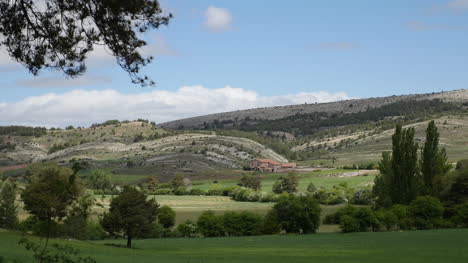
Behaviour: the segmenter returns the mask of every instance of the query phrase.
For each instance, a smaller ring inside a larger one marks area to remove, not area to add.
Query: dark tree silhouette
[[[13,59],[27,67],[32,74],[36,75],[44,68],[60,70],[70,77],[78,76],[86,71],[85,61],[88,55],[96,45],[104,45],[111,54],[116,57],[117,62],[130,76],[132,82],[143,85],[152,85],[155,83],[147,77],[139,74],[140,69],[152,61],[153,57],[143,57],[138,50],[147,43],[140,38],[138,34],[167,25],[172,17],[171,13],[165,16],[157,0],[134,0],[130,1],[96,0],[0,0],[0,46],[4,46],[9,54]]]

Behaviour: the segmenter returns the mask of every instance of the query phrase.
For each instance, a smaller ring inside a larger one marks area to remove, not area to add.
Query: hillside
[[[250,139],[218,135],[209,133],[180,133],[164,130],[144,122],[131,122],[88,128],[78,128],[63,130],[47,130],[45,134],[33,136],[7,135],[0,136],[0,140],[5,145],[14,145],[13,149],[5,149],[0,152],[0,166],[6,166],[45,161],[51,161],[66,163],[73,159],[86,160],[94,166],[112,169],[115,173],[132,174],[153,174],[201,171],[212,169],[235,168],[242,168],[252,159],[257,157],[274,159],[278,161],[287,162],[285,158],[268,148]]]
[[[293,105],[252,109],[221,113],[183,119],[159,124],[160,127],[174,129],[198,129],[203,128],[206,124],[210,124],[216,122],[233,122],[231,121],[241,122],[245,120],[270,120],[279,119],[298,114],[304,114],[318,112],[326,112],[330,113],[337,112],[352,113],[364,111],[370,108],[377,108],[394,102],[409,100],[428,100],[439,99],[446,102],[464,103],[468,101],[468,89],[459,90],[444,92],[425,94],[418,94],[383,97],[375,98],[357,99],[326,103]]]

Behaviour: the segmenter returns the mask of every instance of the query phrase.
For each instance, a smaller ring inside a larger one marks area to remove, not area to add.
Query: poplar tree
[[[8,180],[6,180],[0,186],[0,228],[8,229],[12,229],[16,226],[18,221],[17,217],[17,213],[16,196],[16,185]]]
[[[418,145],[414,140],[414,136],[415,132],[414,128],[403,129],[401,125],[397,125],[392,140],[392,154],[384,153],[380,165],[380,170],[381,174],[375,179],[374,193],[377,197],[377,204],[383,206],[389,206],[393,204],[408,204],[416,198],[418,187],[417,183],[418,165],[418,159],[417,155]]]
[[[450,165],[448,162],[446,152],[444,148],[440,149],[439,146],[439,137],[440,135],[434,121],[430,121],[428,125],[426,131],[426,140],[424,145],[422,148],[422,153],[420,161],[421,173],[421,192],[427,195],[438,195],[439,189],[438,191],[437,185],[441,183],[442,178],[450,169]]]

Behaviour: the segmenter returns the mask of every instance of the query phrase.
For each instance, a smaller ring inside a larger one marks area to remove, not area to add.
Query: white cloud
[[[205,10],[205,20],[204,24],[207,29],[211,31],[220,32],[228,30],[231,28],[232,20],[232,16],[228,9],[218,7],[210,6]]]
[[[156,90],[135,94],[124,94],[114,90],[96,90],[90,91],[76,90],[60,94],[52,93],[39,96],[32,96],[14,103],[0,103],[0,124],[9,124],[51,126],[61,126],[72,125],[87,126],[93,123],[100,122],[111,119],[130,119],[144,118],[158,123],[183,118],[214,113],[261,107],[320,102],[326,102],[349,99],[348,95],[342,92],[332,93],[322,91],[318,92],[306,92],[276,96],[261,96],[254,91],[227,86],[219,89],[209,89],[202,86],[184,86],[175,91]]]

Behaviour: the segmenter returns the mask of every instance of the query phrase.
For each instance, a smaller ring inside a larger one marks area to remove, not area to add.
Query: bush
[[[189,193],[191,195],[205,195],[206,193],[207,192],[201,189],[192,188]]]
[[[341,217],[345,215],[351,216],[355,213],[356,209],[354,206],[348,205],[344,207],[339,209],[338,211],[333,214],[331,214],[327,215],[324,219],[324,224],[340,224],[341,220]]]
[[[307,191],[311,193],[313,193],[317,191],[317,188],[314,183],[311,182],[307,187]]]
[[[371,209],[366,207],[361,207],[363,208],[358,208],[353,215],[353,216],[357,221],[359,225],[359,231],[362,232],[366,232],[370,230],[373,231],[378,231],[380,228],[380,223],[374,213]]]
[[[468,226],[468,202],[466,202],[464,203],[459,205],[455,207],[455,211],[456,211],[455,215],[451,219],[454,224],[455,225],[461,227],[467,228]]]
[[[174,226],[175,222],[175,219],[176,215],[175,211],[168,206],[167,205],[163,205],[165,206],[160,207],[157,217],[158,218],[158,222],[165,228],[168,229]]]
[[[252,175],[246,174],[248,175],[243,175],[238,184],[239,186],[253,189],[253,190],[257,191],[261,189],[261,184],[260,177],[257,175]]]
[[[185,237],[192,238],[197,236],[197,224],[194,222],[190,220],[188,220],[183,223],[178,225],[177,228],[178,232],[180,233],[181,237]]]
[[[279,233],[281,231],[281,227],[278,221],[278,218],[277,213],[275,210],[271,210],[264,216],[263,221],[261,229],[261,233],[267,235],[271,235]]]
[[[223,222],[222,218],[217,216],[211,211],[204,211],[200,216],[197,221],[197,228],[200,234],[205,237],[213,237],[224,236],[224,231]]]
[[[187,195],[189,192],[185,186],[182,186],[178,187],[173,191],[174,195],[179,195],[179,196],[183,195]]]
[[[414,226],[418,229],[429,229],[434,228],[441,219],[444,211],[444,209],[440,201],[436,198],[429,196],[420,196],[411,202],[409,207],[409,211],[412,218],[414,222]]]
[[[350,203],[357,205],[371,205],[373,204],[373,200],[372,191],[370,188],[366,188],[364,189],[359,189],[355,191],[350,201]]]
[[[396,217],[396,226],[401,230],[407,230],[412,228],[413,223],[409,215],[408,207],[407,206],[396,204],[398,205],[393,205],[390,209],[391,213]]]
[[[349,215],[343,215],[340,219],[340,228],[343,233],[359,232],[360,226],[358,220],[353,217]]]
[[[231,236],[249,236],[261,234],[262,217],[258,215],[251,212],[244,211],[240,213],[234,212],[229,212],[225,213],[222,217],[224,229],[226,233],[226,235]]]
[[[317,201],[311,195],[302,196],[284,195],[279,198],[278,203],[275,204],[273,208],[276,213],[278,222],[281,227],[281,229],[288,233],[315,233],[319,226],[320,222],[320,215],[321,209]]]

